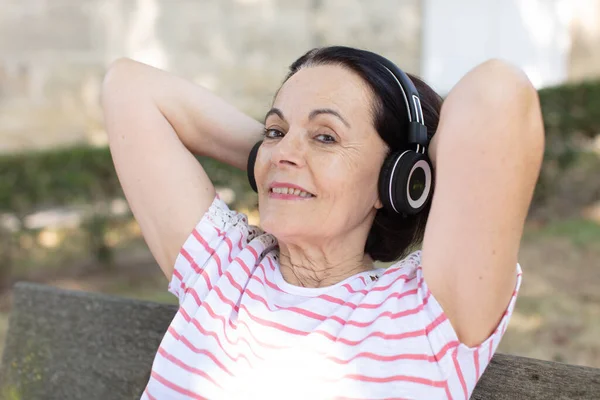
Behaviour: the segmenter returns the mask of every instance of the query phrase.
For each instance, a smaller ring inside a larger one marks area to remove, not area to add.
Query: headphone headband
[[[427,130],[425,125],[421,103],[418,91],[409,76],[395,64],[386,58],[378,54],[366,51],[378,59],[380,64],[389,72],[397,83],[402,93],[408,116],[409,122],[408,137],[409,143],[418,145],[420,149],[428,144]]]

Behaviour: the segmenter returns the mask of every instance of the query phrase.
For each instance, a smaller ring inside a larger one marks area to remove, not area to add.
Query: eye
[[[263,132],[263,135],[265,138],[272,139],[279,137],[281,136],[277,136],[275,135],[279,135],[283,136],[283,133],[276,129],[272,128],[265,128]]]
[[[326,139],[324,140],[320,140],[321,142],[326,143],[335,143],[336,141],[334,137],[330,135],[326,134],[320,134],[315,137],[322,137]]]

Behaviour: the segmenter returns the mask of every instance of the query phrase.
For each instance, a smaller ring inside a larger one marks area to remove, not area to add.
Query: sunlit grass
[[[553,221],[541,227],[526,227],[524,238],[526,240],[532,240],[537,238],[550,237],[559,237],[568,239],[571,243],[579,248],[589,246],[596,247],[600,247],[600,224],[588,219],[577,218],[575,219],[570,219]]]

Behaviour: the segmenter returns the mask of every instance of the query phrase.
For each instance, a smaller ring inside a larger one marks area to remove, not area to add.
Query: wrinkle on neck
[[[318,261],[310,258],[297,255],[290,256],[285,246],[282,252],[281,247],[279,261],[281,274],[286,282],[295,286],[311,288],[320,288],[334,285],[358,273],[375,269],[372,259],[366,254],[362,253],[353,255],[339,262],[333,263],[328,263],[325,257]]]

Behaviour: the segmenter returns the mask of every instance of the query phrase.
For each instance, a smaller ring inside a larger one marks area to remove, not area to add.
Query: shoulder
[[[274,236],[264,231],[260,226],[252,224],[246,214],[233,209],[223,200],[217,194],[206,213],[196,225],[196,231],[209,231],[214,230],[218,236],[224,237],[233,231],[238,231],[245,240],[244,246],[255,239],[266,244],[273,244],[277,241]]]

